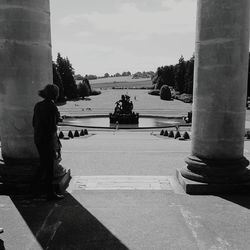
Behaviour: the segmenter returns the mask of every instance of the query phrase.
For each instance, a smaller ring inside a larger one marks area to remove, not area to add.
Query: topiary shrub
[[[190,139],[190,137],[187,131],[185,131],[183,135],[183,138],[186,139]]]
[[[164,136],[168,136],[168,131],[166,130],[165,129]]]
[[[181,135],[179,131],[177,131],[174,138],[176,139],[181,137]]]
[[[80,136],[78,130],[75,130],[74,135],[74,137],[79,137]]]
[[[84,129],[84,134],[87,135],[88,135],[88,130],[86,129]]]
[[[160,95],[160,90],[152,90],[148,92],[148,94],[158,96]]]
[[[74,136],[71,130],[69,130],[68,135],[69,138],[74,138]]]
[[[164,130],[162,129],[160,133],[160,135],[164,135]]]
[[[80,132],[80,136],[84,136],[85,134],[84,135],[84,131],[83,128]]]
[[[160,90],[160,98],[163,100],[171,100],[172,98],[170,89],[167,85],[163,85]]]
[[[171,130],[168,135],[168,137],[174,138],[174,132]]]
[[[93,89],[90,94],[91,96],[100,95],[101,93],[101,91]]]
[[[60,139],[63,139],[64,137],[64,135],[62,131],[60,131],[59,136]]]
[[[250,131],[247,131],[245,137],[246,135],[246,139],[250,139]]]

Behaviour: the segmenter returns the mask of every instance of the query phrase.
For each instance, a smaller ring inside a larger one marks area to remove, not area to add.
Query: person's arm
[[[32,125],[34,129],[35,127],[36,115],[37,109],[37,105],[35,105],[34,110],[32,121]]]
[[[59,111],[57,107],[56,108],[56,122],[59,123],[57,122],[62,122],[63,120],[63,118],[61,116]]]
[[[48,111],[47,115],[47,119],[46,123],[47,125],[48,133],[52,135],[53,134],[57,131],[58,116],[59,112],[56,106],[55,105],[51,105]]]

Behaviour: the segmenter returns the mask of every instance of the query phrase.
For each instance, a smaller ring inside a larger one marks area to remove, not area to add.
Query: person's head
[[[58,86],[57,86],[54,84],[49,84],[45,86],[44,89],[40,90],[38,93],[38,95],[45,99],[47,99],[55,101],[58,99],[59,95],[59,90]]]

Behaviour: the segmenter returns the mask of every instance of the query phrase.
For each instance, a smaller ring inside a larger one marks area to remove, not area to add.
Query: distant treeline
[[[185,61],[183,56],[181,56],[178,63],[174,65],[165,66],[159,67],[158,68],[155,74],[152,78],[152,82],[154,86],[155,89],[161,89],[162,85],[167,85],[172,87],[177,91],[181,93],[183,93],[192,94],[193,88],[193,82],[194,60],[194,56],[192,56],[189,60]]]
[[[81,83],[78,86],[76,83],[74,70],[68,58],[69,57],[63,58],[60,53],[58,53],[57,58],[55,62],[52,62],[53,68],[53,83],[59,87],[59,97],[58,102],[65,102],[66,100],[70,100],[79,98],[83,98],[90,95],[96,95],[101,93],[100,91],[96,91],[92,89],[89,83],[89,79],[87,78],[83,78]]]
[[[164,66],[158,68],[155,74],[152,79],[153,84],[155,89],[160,89],[162,85],[167,85],[172,87],[181,94],[184,93],[188,94],[192,94],[193,92],[193,84],[194,66],[194,62],[195,58],[193,55],[189,60],[185,61],[183,56],[181,56],[178,63],[174,65]],[[250,96],[250,51],[249,53],[248,78],[248,86],[247,95]]]
[[[133,74],[129,71],[126,72],[120,73],[116,73],[112,75],[113,74],[106,73],[102,76],[90,75],[85,75],[85,77],[79,74],[75,75],[75,79],[78,80],[84,80],[82,79],[86,78],[90,80],[93,80],[103,78],[115,77],[132,76],[133,79],[144,78],[150,78],[156,73],[152,71],[145,71],[141,72],[139,71]]]

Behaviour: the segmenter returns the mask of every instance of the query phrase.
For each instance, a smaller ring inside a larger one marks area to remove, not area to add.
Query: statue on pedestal
[[[133,103],[130,99],[130,96],[126,95],[122,95],[120,100],[115,103],[116,104],[113,115],[111,112],[109,115],[110,119],[110,123],[116,123],[118,122],[120,124],[138,124],[139,120],[139,114],[133,112]]]

